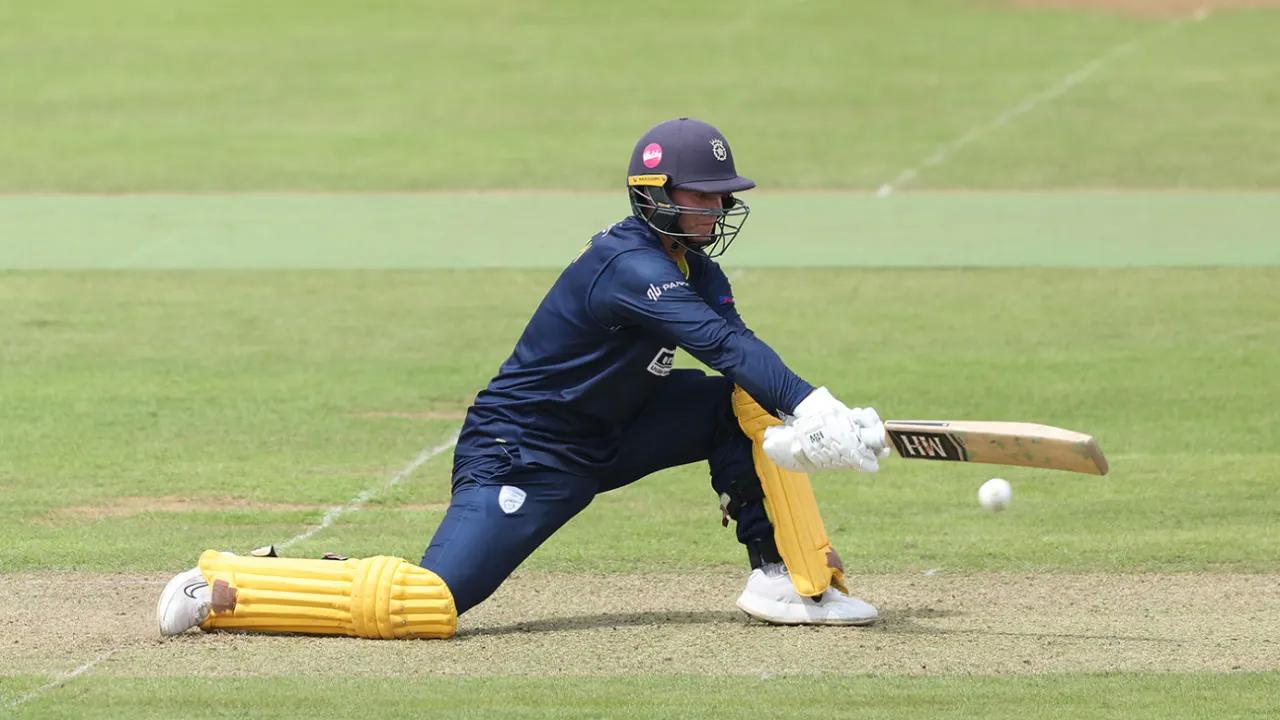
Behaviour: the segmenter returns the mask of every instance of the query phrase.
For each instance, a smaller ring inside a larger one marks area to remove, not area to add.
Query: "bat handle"
[[[887,441],[886,432],[882,423],[877,429],[860,427],[856,429],[862,443],[870,449],[878,453],[887,446]]]

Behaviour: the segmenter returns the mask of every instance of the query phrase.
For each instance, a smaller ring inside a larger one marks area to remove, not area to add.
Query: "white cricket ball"
[[[1000,478],[992,478],[984,483],[978,490],[978,500],[981,506],[990,512],[998,512],[1006,508],[1010,503],[1012,496],[1012,489],[1009,482]]]

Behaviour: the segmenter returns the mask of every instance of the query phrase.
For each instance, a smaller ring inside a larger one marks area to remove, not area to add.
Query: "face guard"
[[[647,223],[655,232],[671,237],[674,242],[687,250],[715,258],[723,254],[738,234],[750,211],[748,204],[730,194],[724,194],[722,207],[718,209],[689,207],[675,204],[667,193],[668,176],[661,174],[628,176],[630,200],[634,215]],[[682,215],[715,217],[715,223],[710,232],[706,234],[685,233],[679,226],[679,220]]]

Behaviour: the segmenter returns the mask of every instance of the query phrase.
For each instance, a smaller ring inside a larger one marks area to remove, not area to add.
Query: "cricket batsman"
[[[458,616],[487,599],[524,559],[601,493],[614,491],[662,469],[706,460],[726,525],[732,520],[752,568],[737,604],[747,614],[764,622],[794,625],[866,625],[877,621],[877,608],[847,593],[842,566],[825,533],[807,473],[838,468],[874,472],[885,453],[883,424],[874,409],[851,408],[798,376],[742,321],[727,277],[715,261],[735,239],[750,211],[737,195],[756,185],[737,173],[730,145],[716,127],[681,117],[653,126],[634,146],[626,178],[632,214],[595,235],[549,289],[510,355],[467,412],[454,455],[451,504],[418,565],[390,555],[359,559],[291,559],[205,551],[195,567],[174,577],[163,590],[157,609],[160,633],[173,636],[191,628],[357,636],[371,638],[448,638],[456,632]],[[672,367],[675,356],[682,349],[719,374]],[[773,432],[783,422],[796,432]]]

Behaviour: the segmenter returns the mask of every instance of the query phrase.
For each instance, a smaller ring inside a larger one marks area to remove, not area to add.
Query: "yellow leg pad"
[[[766,510],[774,527],[775,542],[798,593],[807,596],[819,596],[831,585],[847,593],[842,569],[827,536],[808,475],[782,469],[765,454],[762,444],[767,427],[783,424],[771,415],[740,387],[734,387],[733,407],[742,431],[752,440],[754,465],[762,485]]]
[[[352,636],[377,639],[448,638],[456,632],[457,615],[452,596],[444,581],[434,573],[396,557],[380,556],[345,561],[235,556],[208,549],[199,559],[199,567],[213,590],[213,610],[200,628],[207,630],[231,630]]]

